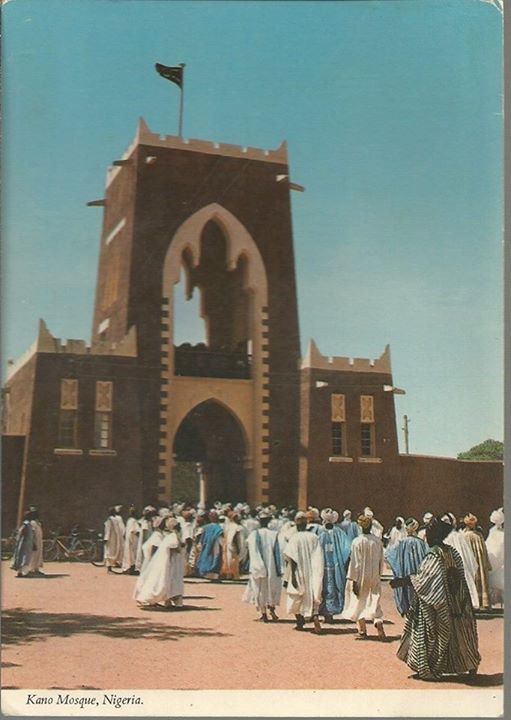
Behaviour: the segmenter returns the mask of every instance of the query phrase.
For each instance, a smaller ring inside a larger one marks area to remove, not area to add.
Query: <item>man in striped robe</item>
[[[464,573],[463,564],[457,551],[443,542],[453,528],[439,518],[432,518],[427,529],[427,542],[430,548],[416,575],[390,582],[394,586],[411,583],[416,595],[408,615],[397,656],[406,663],[422,680],[437,680],[446,674],[476,673],[481,659],[479,654],[476,622]]]

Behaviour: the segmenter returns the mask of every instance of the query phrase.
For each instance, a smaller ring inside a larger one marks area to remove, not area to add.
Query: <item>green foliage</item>
[[[483,442],[473,447],[467,451],[458,454],[457,458],[463,460],[503,461],[503,443],[492,439],[488,439]]]

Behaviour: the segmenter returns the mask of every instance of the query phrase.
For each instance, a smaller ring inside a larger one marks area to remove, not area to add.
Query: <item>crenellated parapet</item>
[[[107,188],[124,164],[128,164],[131,156],[136,147],[140,145],[163,148],[183,150],[227,157],[256,160],[284,165],[288,165],[287,142],[283,141],[277,150],[269,150],[196,139],[189,139],[172,135],[161,135],[150,130],[143,118],[140,118],[134,139],[122,157],[120,163],[109,167],[107,171]],[[152,158],[148,157],[145,162],[150,163]]]
[[[390,346],[386,345],[385,350],[379,358],[373,360],[365,358],[353,358],[341,356],[326,356],[322,355],[313,339],[311,339],[308,346],[307,352],[302,361],[301,368],[304,369],[308,368],[324,370],[333,370],[353,372],[376,373],[380,373],[391,374]]]
[[[77,339],[68,339],[64,341],[53,336],[50,332],[44,320],[39,319],[37,337],[28,350],[15,360],[9,360],[7,365],[6,380],[10,379],[29,361],[31,357],[39,353],[86,355],[107,355],[121,357],[137,357],[136,328],[133,326],[122,340],[116,343],[107,342],[99,343],[93,353],[85,340]]]

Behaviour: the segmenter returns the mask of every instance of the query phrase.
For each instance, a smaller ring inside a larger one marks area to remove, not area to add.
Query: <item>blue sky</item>
[[[131,142],[140,115],[156,133],[176,133],[179,90],[155,73],[153,63],[186,63],[184,136],[273,149],[287,139],[292,179],[307,189],[292,196],[302,348],[313,336],[323,354],[377,357],[390,342],[395,384],[408,392],[396,398],[399,428],[405,413],[410,417],[411,452],[452,456],[489,437],[502,439],[503,390],[502,367],[502,32],[501,15],[492,5],[475,0],[385,0],[345,2],[187,2],[158,0],[11,0],[3,9],[4,116],[3,187],[3,359],[19,356],[33,341],[39,316],[45,319],[52,333],[61,338],[90,338],[102,211],[84,204],[103,195],[106,168]],[[184,315],[192,331],[199,325],[190,315],[191,304]]]

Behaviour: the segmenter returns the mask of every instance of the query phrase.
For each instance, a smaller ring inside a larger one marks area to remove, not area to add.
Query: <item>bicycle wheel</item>
[[[48,562],[56,561],[59,556],[59,549],[57,543],[53,540],[43,540],[43,561]]]
[[[95,557],[95,551],[96,549],[93,541],[87,539],[83,539],[78,541],[75,545],[74,551],[75,555],[75,559],[80,562],[91,562]]]

